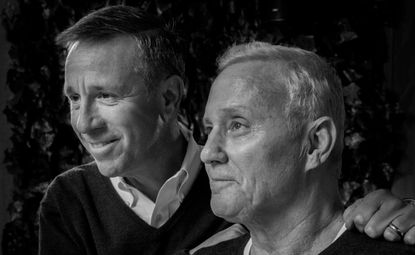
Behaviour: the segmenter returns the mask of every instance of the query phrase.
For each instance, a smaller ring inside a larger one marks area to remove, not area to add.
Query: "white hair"
[[[275,64],[278,68],[280,77],[276,77],[279,82],[275,86],[279,84],[284,84],[289,96],[288,101],[285,106],[285,113],[288,127],[296,134],[301,131],[305,123],[315,120],[320,117],[324,116],[328,116],[332,118],[338,131],[338,138],[341,148],[343,139],[345,113],[344,108],[343,95],[341,83],[334,69],[324,60],[316,54],[312,52],[297,48],[274,45],[262,42],[253,42],[249,43],[233,46],[226,51],[218,60],[218,71],[221,72],[227,67],[234,64],[249,61],[259,60]]]

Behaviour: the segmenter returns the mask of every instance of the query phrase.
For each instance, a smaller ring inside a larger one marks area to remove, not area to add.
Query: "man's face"
[[[159,109],[156,97],[148,94],[142,75],[133,70],[136,48],[134,39],[122,37],[103,43],[80,43],[73,46],[68,55],[65,67],[65,80],[64,91],[70,102],[71,124],[79,139],[96,161],[101,173],[106,176],[126,176],[147,162],[156,149],[160,127],[159,114]]]
[[[287,96],[285,88],[278,84],[278,70],[269,63],[258,61],[251,61],[231,65],[221,72],[212,85],[204,116],[204,123],[209,135],[207,142],[201,153],[201,159],[205,163],[212,191],[211,206],[214,213],[230,221],[239,222],[259,216],[263,212],[278,212],[281,207],[288,204],[301,182],[302,175],[300,158],[301,144],[300,138],[291,136],[285,122],[283,111]]]

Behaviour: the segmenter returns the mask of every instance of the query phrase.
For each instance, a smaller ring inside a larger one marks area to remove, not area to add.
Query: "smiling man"
[[[82,144],[94,159],[93,163],[77,167],[57,177],[50,186],[41,206],[40,219],[40,254],[170,254],[181,248],[194,246],[229,224],[213,215],[208,204],[210,193],[205,172],[200,170],[200,148],[193,139],[189,130],[178,122],[177,117],[179,106],[184,90],[184,62],[179,50],[180,42],[174,32],[159,19],[132,7],[116,6],[102,9],[87,16],[59,36],[57,41],[68,49],[65,67],[65,77],[64,92],[70,104],[71,125]]]
[[[65,66],[65,77],[64,92],[70,104],[71,124],[81,143],[92,156],[94,161],[67,171],[55,178],[49,187],[40,207],[40,233],[39,238],[40,254],[171,254],[175,251],[194,247],[229,224],[212,213],[209,206],[210,194],[208,179],[199,158],[201,147],[194,142],[190,131],[178,122],[179,105],[184,93],[184,63],[177,34],[161,20],[133,7],[112,6],[91,13],[63,32],[56,40],[68,50]],[[386,226],[381,226],[383,221],[390,222],[391,214],[402,212],[403,226],[410,227],[415,220],[406,217],[412,212],[410,206],[406,206],[397,198],[383,194],[355,207],[354,212],[365,213],[363,224],[370,223],[374,226],[380,226],[376,233],[383,233]],[[385,201],[396,203],[392,210],[378,210],[379,204]]]
[[[156,80],[162,80],[160,86],[153,88],[150,93],[145,81],[145,73],[133,71],[136,66],[136,56],[130,53],[135,51],[136,41],[128,36],[119,36],[97,45],[89,42],[76,42],[70,47],[65,67],[65,80],[64,91],[70,102],[71,122],[75,132],[83,145],[94,158],[98,168],[104,176],[113,177],[122,175],[130,177],[130,181],[146,187],[160,188],[157,179],[167,179],[166,176],[155,177],[152,172],[165,167],[166,162],[154,159],[155,155],[170,158],[168,162],[172,169],[179,168],[183,152],[185,148],[175,116],[176,105],[179,101],[183,88],[183,83],[180,77],[173,75],[165,79],[161,77]],[[156,98],[163,92],[167,98]],[[142,172],[136,171],[146,165]],[[138,173],[140,181],[134,179]],[[153,197],[155,199],[153,191],[148,191]],[[172,175],[168,171],[165,175]]]
[[[335,73],[328,64],[314,53],[299,49],[254,42],[232,47],[219,59],[219,74],[212,85],[203,120],[209,137],[200,156],[205,165],[212,191],[211,206],[214,213],[228,221],[242,224],[249,230],[249,234],[199,250],[196,254],[238,254],[242,255],[271,254],[415,254],[415,247],[372,239],[360,233],[346,230],[343,218],[343,206],[339,195],[337,179],[341,170],[344,126],[344,108],[341,84]],[[402,229],[398,230],[395,221],[388,227],[394,231],[407,232]],[[406,238],[413,243],[415,239],[413,228]]]

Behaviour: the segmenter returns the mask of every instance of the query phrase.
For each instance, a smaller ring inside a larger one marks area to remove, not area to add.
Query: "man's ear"
[[[163,111],[162,118],[165,120],[169,119],[176,112],[179,107],[184,91],[184,83],[181,77],[177,75],[171,75],[160,83],[160,90],[163,107]]]
[[[306,161],[305,170],[307,171],[315,168],[327,161],[333,149],[336,142],[337,135],[337,131],[334,123],[332,118],[326,116],[322,116],[308,125],[307,132],[307,137],[308,149],[306,153]]]

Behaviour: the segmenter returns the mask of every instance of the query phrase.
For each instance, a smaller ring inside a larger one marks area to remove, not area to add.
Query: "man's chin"
[[[211,202],[211,208],[213,213],[217,216],[224,219],[229,222],[238,223],[237,216],[239,212],[235,207],[231,201],[227,200],[215,199],[217,198],[212,197]]]
[[[113,164],[108,164],[108,162],[104,162],[98,161],[96,159],[97,166],[99,170],[99,171],[103,176],[110,177],[115,177],[120,175],[119,167]]]

